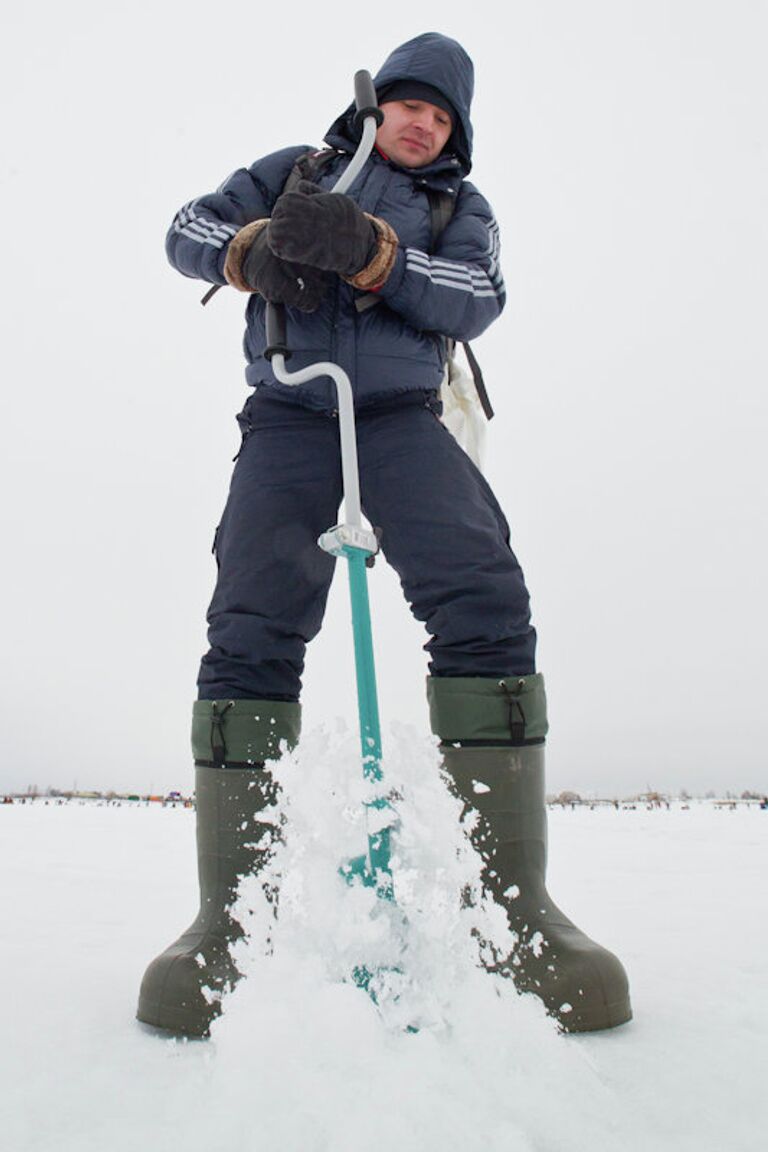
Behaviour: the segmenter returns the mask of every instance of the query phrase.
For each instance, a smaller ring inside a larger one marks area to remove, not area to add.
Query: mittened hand
[[[268,243],[272,252],[283,260],[299,262],[351,278],[368,265],[376,251],[378,235],[375,226],[351,198],[342,194],[323,193],[310,181],[300,181],[295,190],[282,195],[275,205],[268,231]]]
[[[242,291],[257,292],[271,303],[282,304],[307,312],[313,312],[318,308],[329,283],[330,276],[317,268],[283,260],[276,256],[269,247],[267,239],[269,220],[257,220],[244,227],[231,242],[224,268],[224,274],[230,284]]]
[[[328,284],[329,277],[317,268],[283,260],[273,254],[268,245],[269,230],[265,229],[259,235],[246,253],[242,266],[243,277],[251,287],[268,301],[294,307],[305,312],[315,311],[319,306]]]

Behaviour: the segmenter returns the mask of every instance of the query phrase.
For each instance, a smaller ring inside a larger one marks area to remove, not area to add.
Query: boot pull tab
[[[211,744],[213,767],[218,768],[224,767],[226,760],[226,746],[224,737],[223,724],[224,717],[227,711],[234,706],[234,701],[229,701],[219,713],[217,701],[213,701],[212,705],[211,726]]]
[[[502,679],[499,684],[506,695],[509,713],[509,723],[510,737],[513,742],[522,744],[525,740],[526,716],[519,699]],[[523,679],[518,679],[516,686],[517,691],[523,688],[525,683]]]

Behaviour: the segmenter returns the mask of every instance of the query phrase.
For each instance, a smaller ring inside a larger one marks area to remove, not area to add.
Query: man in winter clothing
[[[354,389],[362,508],[382,534],[382,552],[400,577],[407,600],[430,634],[428,692],[433,729],[443,743],[446,769],[456,791],[479,816],[472,837],[485,861],[486,887],[505,908],[520,944],[512,957],[499,957],[497,968],[540,997],[565,1029],[607,1028],[630,1018],[626,978],[617,959],[584,936],[550,901],[544,886],[545,848],[543,746],[547,725],[543,679],[535,670],[535,637],[522,570],[510,548],[507,522],[487,483],[439,420],[439,390],[445,367],[446,339],[469,340],[483,332],[505,306],[497,224],[488,203],[466,177],[471,169],[473,67],[461,45],[433,32],[419,36],[392,52],[374,81],[383,116],[372,155],[346,195],[329,194],[358,145],[352,107],[336,120],[325,138],[333,153],[314,174],[286,192],[285,183],[307,146],[289,147],[232,174],[217,191],[182,207],[167,236],[168,259],[183,274],[247,292],[246,378],[254,390],[239,417],[243,441],[215,545],[219,576],[208,616],[210,648],[202,660],[193,715],[193,748],[197,770],[201,911],[193,926],[149,967],[142,986],[138,1018],[169,1030],[203,1035],[218,1010],[219,992],[238,977],[227,948],[240,930],[227,911],[239,876],[259,869],[270,852],[269,822],[257,818],[275,797],[267,762],[298,739],[300,693],[305,647],[320,629],[335,561],[317,547],[318,536],[335,521],[342,493],[335,391],[327,376],[296,387],[278,383],[265,356],[265,302],[285,304],[292,370],[323,360],[335,361],[348,373]],[[430,189],[454,198],[454,210],[433,248]]]

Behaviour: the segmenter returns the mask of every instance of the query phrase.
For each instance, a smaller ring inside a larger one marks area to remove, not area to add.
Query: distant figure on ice
[[[265,355],[265,302],[285,304],[293,369],[322,360],[336,361],[348,372],[354,387],[362,504],[415,615],[429,632],[427,694],[433,731],[441,739],[445,768],[467,809],[480,810],[472,838],[485,863],[483,880],[521,940],[514,957],[499,957],[495,968],[541,999],[566,1031],[607,1029],[631,1019],[626,975],[617,958],[585,936],[554,906],[545,889],[546,836],[544,745],[547,726],[544,680],[537,671],[528,593],[502,510],[480,472],[441,422],[440,393],[450,342],[475,339],[499,316],[505,303],[497,224],[488,202],[466,178],[471,169],[473,65],[463,47],[443,35],[428,32],[391,53],[374,80],[383,117],[372,154],[347,195],[329,193],[359,142],[352,106],[336,118],[325,138],[329,150],[318,155],[304,145],[288,147],[235,172],[213,193],[196,198],[179,211],[168,233],[167,254],[178,272],[246,294],[246,378],[253,391],[238,418],[243,441],[214,545],[219,575],[208,615],[210,648],[202,659],[193,716],[201,909],[191,928],[150,964],[141,986],[138,1019],[171,1032],[203,1036],[220,1010],[219,994],[239,977],[228,947],[243,931],[228,912],[240,876],[258,872],[269,857],[271,824],[258,818],[276,798],[269,762],[298,741],[305,646],[320,630],[335,561],[317,547],[318,536],[336,521],[342,490],[335,394],[328,377],[295,388],[277,383]]]

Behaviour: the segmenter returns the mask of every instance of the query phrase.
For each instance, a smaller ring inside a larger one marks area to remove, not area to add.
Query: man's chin
[[[416,147],[399,147],[395,153],[390,153],[393,159],[398,163],[405,167],[420,167],[429,163],[431,159],[430,155],[423,149]]]

